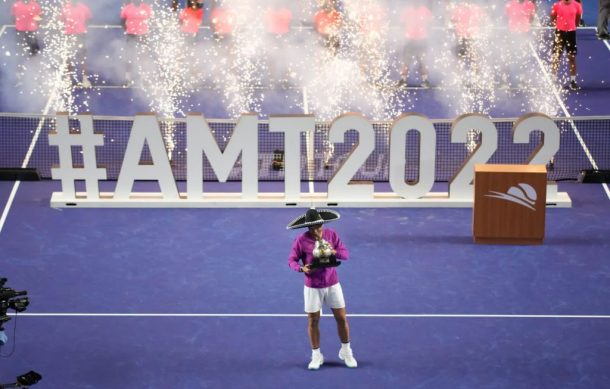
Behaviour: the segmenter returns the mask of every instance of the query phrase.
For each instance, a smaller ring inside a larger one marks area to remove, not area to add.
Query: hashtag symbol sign
[[[64,200],[76,200],[76,193],[75,180],[85,180],[86,199],[99,199],[99,180],[107,179],[106,168],[97,167],[95,146],[104,146],[103,134],[96,134],[93,130],[93,119],[91,115],[77,115],[80,125],[81,133],[70,133],[69,126],[69,118],[67,113],[58,113],[56,117],[56,131],[49,134],[49,144],[58,147],[59,155],[59,166],[51,168],[52,178],[61,180]],[[83,166],[75,166],[72,157],[72,146],[82,146]]]

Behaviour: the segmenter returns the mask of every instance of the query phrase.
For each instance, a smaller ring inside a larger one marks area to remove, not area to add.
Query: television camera
[[[0,278],[0,334],[4,336],[4,323],[12,319],[6,314],[9,309],[13,310],[17,312],[24,312],[29,304],[29,300],[27,296],[27,291],[17,291],[11,288],[5,287],[7,280],[6,278]],[[17,377],[16,382],[8,384],[0,384],[0,389],[11,388],[26,388],[37,383],[42,377],[40,374],[34,371],[30,371]],[[0,347],[4,344],[5,337],[0,337]]]
[[[4,331],[3,324],[11,319],[7,314],[8,309],[11,309],[17,312],[22,312],[26,310],[29,303],[28,297],[21,297],[27,295],[27,291],[15,291],[15,290],[4,286],[7,280],[6,278],[0,278],[0,331]]]

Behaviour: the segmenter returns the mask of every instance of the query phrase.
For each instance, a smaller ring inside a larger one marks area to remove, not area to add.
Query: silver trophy
[[[312,252],[314,259],[310,267],[313,268],[319,268],[336,267],[341,264],[333,253],[333,249],[329,242],[323,239],[317,240],[316,241],[314,248]]]

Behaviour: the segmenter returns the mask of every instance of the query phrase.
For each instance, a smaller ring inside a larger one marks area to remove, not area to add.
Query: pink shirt
[[[38,21],[36,19],[41,17],[41,9],[40,5],[36,2],[32,0],[27,3],[27,4],[19,0],[13,4],[11,11],[15,18],[16,31],[36,31],[38,28]]]
[[[312,252],[315,246],[316,241],[310,233],[307,231],[300,235],[294,240],[288,260],[289,267],[295,271],[299,271],[300,265],[299,260],[303,265],[312,263],[314,259]],[[305,285],[311,288],[324,288],[332,286],[339,282],[336,268],[321,268],[313,270],[310,274],[305,274]],[[333,229],[323,228],[322,238],[328,242],[336,251],[336,258],[339,260],[347,260],[349,257],[349,253],[336,232]]]
[[[87,21],[92,17],[89,8],[84,4],[79,2],[75,4],[68,2],[63,8],[61,17],[64,24],[64,34],[83,34],[87,32]]]
[[[125,30],[127,34],[134,35],[143,35],[148,33],[149,29],[148,21],[152,16],[153,13],[151,7],[147,4],[143,2],[138,6],[133,3],[130,3],[124,6],[121,10],[121,19],[125,19]]]
[[[581,4],[574,0],[570,0],[567,4],[563,1],[559,1],[552,6],[551,15],[552,17],[556,18],[556,29],[560,31],[575,31],[577,27],[577,14],[579,18],[582,17],[583,12]]]
[[[181,20],[181,31],[185,33],[193,34],[197,33],[202,22],[203,16],[203,8],[194,9],[189,7],[182,10],[178,18]]]
[[[482,8],[476,4],[462,3],[455,8],[452,14],[451,19],[455,27],[456,33],[459,38],[470,39],[474,38],[479,34],[481,25],[484,23],[485,14]]]
[[[212,24],[212,28],[215,33],[222,35],[227,35],[232,33],[234,29],[236,21],[236,15],[232,11],[217,7],[212,10],[210,19]]]
[[[327,11],[321,8],[314,16],[314,24],[317,32],[322,35],[334,35],[338,33],[342,22],[341,15],[337,10],[333,10]]]
[[[414,6],[408,6],[404,8],[401,16],[401,20],[405,26],[404,34],[407,39],[416,40],[425,40],[428,36],[429,25],[433,19],[433,15],[429,8],[423,5],[418,7]]]
[[[290,31],[290,24],[293,17],[292,13],[289,9],[284,7],[276,9],[270,8],[267,10],[266,17],[266,21],[267,31],[272,34],[277,35],[284,35]]]
[[[506,4],[505,12],[508,17],[508,23],[509,31],[513,32],[524,33],[530,31],[531,22],[536,10],[532,1],[528,0],[521,2],[517,0],[512,0]]]

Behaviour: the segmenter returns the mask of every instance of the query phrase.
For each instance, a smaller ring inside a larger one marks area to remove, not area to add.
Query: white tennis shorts
[[[322,304],[326,304],[329,308],[334,309],[345,308],[345,302],[340,282],[330,287],[324,288],[311,288],[307,286],[304,286],[304,307],[306,313],[313,313],[321,311]]]

